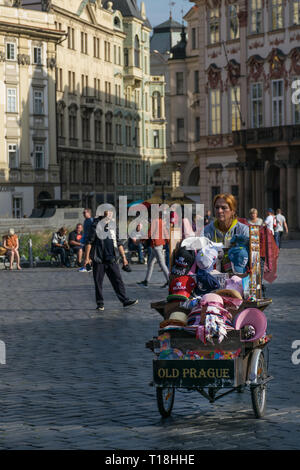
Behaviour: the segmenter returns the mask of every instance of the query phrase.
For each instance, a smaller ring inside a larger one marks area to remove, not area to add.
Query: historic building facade
[[[257,207],[260,215],[264,217],[266,207],[281,208],[287,217],[291,231],[298,231],[300,223],[300,177],[299,156],[300,132],[298,128],[300,123],[299,103],[292,99],[299,73],[300,3],[295,0],[253,0],[233,2],[229,0],[194,0],[194,5],[186,15],[188,38],[184,48],[184,40],[173,49],[171,58],[168,62],[171,87],[171,124],[171,158],[182,163],[181,185],[185,190],[198,179],[200,199],[207,208],[211,208],[213,196],[220,191],[229,191],[236,195],[239,201],[239,214],[247,217],[250,207]]]
[[[115,203],[119,195],[127,195],[129,201],[145,199],[151,196],[153,188],[152,174],[166,159],[166,146],[164,104],[164,77],[150,75],[150,38],[151,26],[147,19],[144,4],[139,8],[135,0],[116,0],[112,1],[92,0],[53,0],[49,6],[54,16],[57,30],[67,32],[67,39],[57,47],[57,67],[56,71],[57,101],[58,156],[61,169],[62,197],[66,199],[79,199],[84,206],[95,208],[102,202]]]
[[[38,200],[45,197],[60,198],[60,170],[58,165],[56,149],[55,94],[55,69],[56,45],[63,37],[62,33],[55,30],[53,15],[39,11],[26,12],[21,8],[18,1],[0,1],[0,14],[1,18],[0,33],[0,82],[1,86],[0,117],[1,128],[0,143],[0,217],[21,217],[30,215]]]

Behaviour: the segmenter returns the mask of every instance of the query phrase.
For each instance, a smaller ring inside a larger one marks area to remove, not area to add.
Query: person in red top
[[[149,239],[151,236],[151,245],[152,249],[151,253],[150,258],[147,265],[147,271],[146,275],[145,280],[137,283],[137,284],[147,288],[152,275],[154,266],[157,260],[166,279],[166,283],[161,287],[167,287],[169,284],[169,271],[167,266],[165,262],[165,258],[163,250],[165,244],[169,242],[169,235],[164,222],[160,214],[159,218],[154,220],[151,225],[149,232]]]

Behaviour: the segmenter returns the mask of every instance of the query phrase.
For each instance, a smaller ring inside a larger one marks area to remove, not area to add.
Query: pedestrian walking
[[[88,208],[85,208],[83,212],[84,220],[85,218],[83,225],[83,236],[81,240],[81,242],[84,248],[83,249],[85,250],[86,241],[88,237],[89,233],[90,230],[94,220],[92,216],[92,210]],[[86,260],[84,259],[83,265],[79,270],[79,272],[91,272],[92,270],[91,265],[91,261],[90,259]]]
[[[93,222],[88,234],[85,247],[85,265],[90,258],[92,260],[93,278],[94,280],[97,310],[104,310],[103,281],[106,274],[118,298],[125,308],[138,303],[138,300],[131,300],[127,297],[124,283],[122,279],[119,267],[117,263],[117,251],[118,249],[123,261],[123,266],[127,266],[128,262],[126,258],[123,243],[117,236],[116,232],[111,223],[113,214],[111,211],[106,211],[103,217],[96,217]],[[102,220],[104,224],[104,231],[109,233],[105,239],[101,234],[101,224]]]
[[[164,221],[162,219],[162,215],[160,214],[158,219],[154,220],[151,224],[149,231],[149,238],[152,233],[151,242],[151,247],[152,249],[150,257],[148,261],[147,270],[145,280],[137,283],[139,286],[147,287],[152,275],[154,266],[157,260],[167,282],[161,286],[163,288],[169,286],[169,271],[165,261],[165,258],[163,249],[165,245],[169,242],[169,235],[166,228]]]
[[[287,234],[288,232],[288,227],[285,216],[282,213],[281,209],[277,209],[276,212],[276,226],[274,229],[274,235],[275,241],[279,249],[280,247],[281,249],[281,241],[284,231],[284,229]]]
[[[266,210],[266,217],[263,224],[265,226],[272,232],[272,233],[274,237],[274,226],[276,226],[276,219],[274,215],[274,210],[271,208],[270,208]]]

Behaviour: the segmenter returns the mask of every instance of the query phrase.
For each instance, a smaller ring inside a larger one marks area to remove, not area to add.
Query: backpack
[[[274,230],[277,226],[277,220],[275,215],[273,218],[273,228]]]

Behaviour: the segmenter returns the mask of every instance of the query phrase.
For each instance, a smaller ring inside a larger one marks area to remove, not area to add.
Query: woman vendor
[[[223,243],[225,248],[229,248],[231,239],[235,235],[242,235],[249,238],[249,227],[246,225],[238,221],[236,212],[237,210],[237,202],[234,196],[228,193],[223,193],[215,196],[213,203],[215,219],[206,226],[204,228],[204,236],[217,243]]]

